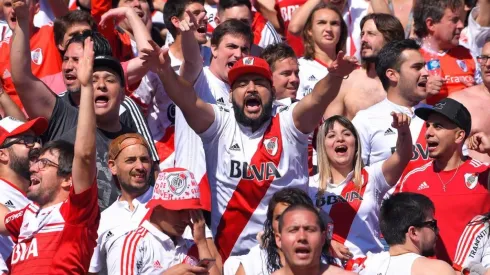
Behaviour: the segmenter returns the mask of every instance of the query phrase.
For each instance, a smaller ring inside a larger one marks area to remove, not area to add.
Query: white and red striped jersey
[[[101,213],[100,223],[97,231],[98,235],[97,245],[91,259],[89,271],[91,273],[98,273],[105,267],[110,267],[114,257],[120,258],[121,250],[113,249],[117,247],[114,243],[120,238],[126,236],[127,233],[137,228],[142,222],[148,212],[146,204],[151,197],[153,192],[153,188],[151,185],[146,192],[132,201],[133,210],[130,209],[129,203],[125,201],[117,200]],[[111,269],[108,274],[113,274]],[[117,264],[121,263],[117,260]]]
[[[331,217],[335,224],[333,234],[333,239],[347,246],[355,258],[362,257],[366,255],[368,251],[377,253],[384,250],[379,238],[381,234],[379,227],[378,205],[380,205],[384,195],[391,187],[388,185],[382,172],[382,166],[383,162],[379,162],[370,166],[363,168],[362,173],[362,177],[363,183],[362,187],[357,187],[353,181],[353,172],[349,173],[345,180],[338,184],[327,183],[327,190],[322,194],[319,193],[319,174],[309,178],[309,195],[318,207],[324,210]]]
[[[474,264],[481,264],[486,269],[490,269],[490,222],[488,218],[489,217],[478,215],[467,224],[459,240],[453,264],[453,268],[459,271],[469,267]]]
[[[6,40],[11,37],[13,33],[12,31],[5,20],[0,20],[0,42]]]
[[[199,257],[197,248],[192,240],[182,238],[172,239],[154,226],[149,221],[145,221],[137,229],[131,232],[125,237],[123,250],[120,256],[121,262],[118,270],[111,271],[109,274],[119,275],[134,274],[144,275],[147,274],[160,274],[171,267],[178,264],[185,263],[196,266],[199,261]]]
[[[299,65],[299,75],[300,83],[297,92],[296,99],[300,100],[304,97],[312,92],[315,85],[319,81],[323,78],[328,74],[327,65],[320,61],[316,59],[311,60],[303,58],[298,59]]]
[[[264,49],[268,46],[282,42],[282,40],[272,24],[259,13],[255,11],[253,18],[252,27],[251,25],[254,36],[254,44]]]
[[[490,196],[488,182],[488,177],[490,170],[488,165],[471,158],[466,158],[468,159],[457,168],[449,171],[438,171],[436,172],[432,161],[424,165],[409,172],[401,182],[400,192],[413,192],[425,195],[431,199],[435,207],[435,218],[438,222],[438,226],[440,230],[438,239],[436,245],[436,257],[451,264],[456,253],[456,249],[458,241],[468,222],[476,216],[485,213],[490,212]]]
[[[490,36],[490,26],[482,26],[478,24],[475,19],[480,12],[480,7],[477,6],[472,9],[468,18],[468,25],[462,30],[459,41],[460,45],[461,45],[469,49],[473,56],[475,57],[481,54],[482,48],[485,43],[486,38]]]
[[[91,256],[96,245],[98,223],[99,225],[99,209],[97,195],[97,184],[93,183],[89,189],[77,195],[72,188],[67,200],[47,208],[39,209],[35,204],[31,203],[23,209],[9,213],[5,218],[5,225],[15,243],[11,259],[11,274],[87,274]]]
[[[388,251],[378,253],[374,253],[368,252],[366,257],[361,259],[356,259],[356,263],[352,270],[361,275],[371,275],[375,274],[390,275],[412,275],[412,267],[415,261],[424,256],[414,253],[407,253],[395,256],[391,256]]]
[[[11,211],[22,209],[27,206],[31,202],[26,196],[25,192],[21,190],[16,186],[8,181],[0,178],[0,203],[7,207]],[[0,256],[4,259],[8,259],[12,252],[14,244],[11,238],[6,236],[0,235]],[[0,264],[2,261],[0,259]]]
[[[176,107],[175,130],[175,166],[184,168],[194,173],[196,180],[200,184],[201,198],[201,202],[207,211],[211,210],[211,206],[209,190],[208,178],[206,174],[206,160],[202,142],[200,138],[188,124],[180,108]],[[194,86],[197,94],[203,101],[221,106],[226,106],[231,105],[229,98],[230,86],[216,77],[209,69],[209,67],[205,67],[198,78]]]
[[[200,135],[204,145],[209,183],[211,188],[212,204],[212,216],[211,229],[214,235],[218,250],[225,261],[229,255],[241,255],[246,253],[257,243],[256,236],[258,232],[262,230],[266,217],[268,203],[273,194],[284,187],[296,187],[306,189],[308,180],[307,155],[308,135],[299,131],[294,124],[292,112],[298,103],[294,103],[290,106],[273,108],[273,118],[254,132],[248,127],[239,124],[236,120],[233,109],[212,104],[215,115],[215,119],[211,126]]]
[[[205,11],[206,9],[208,19],[207,32],[209,36],[210,36],[216,27],[217,25],[215,21],[215,17],[217,16],[218,9],[218,5],[216,4],[211,4],[205,3],[204,5]]]
[[[361,34],[360,23],[363,17],[367,15],[370,1],[362,0],[348,0],[345,7],[343,14],[343,18],[348,28],[348,35],[346,43],[346,55],[351,56],[355,56],[359,60],[361,60],[360,51],[361,53]]]

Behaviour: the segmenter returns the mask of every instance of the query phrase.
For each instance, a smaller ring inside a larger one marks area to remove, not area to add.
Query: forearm
[[[142,65],[144,64],[144,59],[143,61],[140,57],[136,57],[134,58],[129,60],[128,62],[126,74],[127,75],[128,85],[132,85],[137,83],[147,74],[149,70],[146,66]]]
[[[479,8],[479,12],[477,17],[475,20],[479,25],[483,27],[487,27],[490,26],[490,12],[489,14],[490,6],[490,0],[479,0],[478,2]]]
[[[205,259],[213,259],[213,257],[208,247],[205,238],[204,240],[200,242],[197,244],[195,245],[197,246],[200,260]],[[218,267],[215,262],[215,264],[209,269],[209,274],[212,275],[220,275],[221,273],[218,268]]]
[[[386,1],[384,0],[371,0],[371,6],[374,13],[381,13],[388,14],[392,14],[392,11],[390,10],[388,5]]]
[[[297,9],[295,11],[291,19],[288,27],[288,31],[293,34],[299,36],[304,28],[306,22],[312,11],[315,7],[316,6],[321,3],[322,0],[308,0],[307,2]]]
[[[411,158],[413,153],[411,148],[413,147],[412,142],[411,133],[400,134],[399,132],[396,145],[396,150],[383,164],[383,174],[387,182],[390,186],[394,186],[397,183]]]
[[[203,68],[203,59],[200,52],[200,48],[198,43],[194,36],[193,31],[182,32],[182,52],[184,59],[183,63],[180,70],[181,75],[188,81],[191,83],[194,83],[199,75]]]
[[[19,96],[24,90],[17,88],[22,86],[27,83],[26,78],[32,78],[34,77],[32,73],[30,64],[31,60],[30,48],[29,43],[29,23],[26,19],[22,19],[17,21],[17,25],[14,31],[12,38],[10,50],[11,76],[14,83],[19,92]]]
[[[68,1],[62,0],[48,0],[49,7],[50,7],[52,11],[54,16],[57,18],[61,17],[65,15],[69,12],[68,3]]]
[[[80,193],[88,189],[94,181],[96,172],[96,154],[96,129],[94,104],[93,87],[90,82],[87,86],[82,86],[77,126],[74,154],[73,167],[74,189],[75,193]]]
[[[27,119],[25,115],[20,109],[12,100],[8,94],[3,91],[1,87],[0,88],[0,104],[5,114],[5,116],[10,116],[18,120],[22,121],[26,121]]]
[[[255,3],[255,7],[267,20],[271,22],[274,27],[279,33],[283,33],[283,26],[280,21],[279,18],[280,15],[277,12],[275,8],[275,1],[265,0],[257,0]]]
[[[133,36],[135,40],[138,50],[139,51],[144,48],[148,48],[151,47],[148,41],[152,40],[150,33],[141,19],[136,13],[133,9],[128,9],[128,12],[126,13],[126,17],[133,31]]]

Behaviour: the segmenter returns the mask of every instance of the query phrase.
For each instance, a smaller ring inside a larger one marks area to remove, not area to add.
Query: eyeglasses
[[[490,56],[486,55],[480,55],[478,56],[477,57],[477,62],[481,64],[486,64],[487,62],[490,57]]]
[[[413,226],[421,228],[422,227],[428,227],[432,229],[436,234],[438,233],[439,229],[437,225],[437,220],[433,219],[435,220],[426,221],[418,224],[414,224]]]
[[[27,147],[30,148],[34,147],[36,143],[42,144],[42,142],[41,138],[33,136],[19,136],[21,137],[17,137],[6,143],[1,146],[0,147],[1,148],[7,148],[15,144],[23,144]]]
[[[41,159],[37,159],[34,163],[34,165],[38,165],[38,167],[40,170],[45,169],[46,166],[51,166],[57,168],[60,166],[56,163],[48,159],[44,158],[39,158]]]

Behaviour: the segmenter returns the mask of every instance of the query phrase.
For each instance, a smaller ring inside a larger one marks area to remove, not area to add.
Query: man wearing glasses
[[[455,273],[451,266],[444,261],[426,258],[435,255],[436,241],[438,237],[438,230],[437,221],[434,217],[435,213],[435,209],[434,205],[430,199],[424,195],[413,193],[400,193],[392,196],[383,202],[380,212],[380,229],[385,239],[389,246],[389,251],[374,254],[369,252],[366,257],[357,259],[350,263],[355,271],[361,275],[376,274],[391,275],[410,274],[414,275],[421,274],[455,275]]]
[[[477,56],[477,61],[480,67],[482,75],[483,83],[452,94],[449,97],[458,101],[464,105],[469,111],[472,117],[472,120],[470,136],[476,133],[485,133],[486,135],[490,135],[490,120],[487,118],[490,117],[490,97],[490,35],[486,41],[482,49],[481,55]],[[480,161],[490,163],[490,156],[478,152],[473,150],[469,150],[469,156]]]
[[[489,174],[489,165],[463,155],[463,146],[470,134],[472,117],[464,105],[450,98],[445,98],[437,103],[432,107],[422,107],[415,110],[415,114],[426,122],[425,138],[428,146],[429,157],[433,160],[409,172],[401,182],[400,191],[405,192],[413,192],[425,195],[433,201],[436,210],[435,217],[438,221],[441,230],[440,237],[437,241],[436,255],[438,259],[444,260],[451,264],[454,258],[458,241],[467,223],[476,216],[490,211]],[[487,136],[478,133],[474,136],[469,138],[468,144],[470,148],[486,154],[490,153],[490,142]]]
[[[11,117],[6,117],[0,121],[0,204],[4,205],[9,211],[13,211],[21,209],[31,202],[26,196],[26,192],[30,184],[30,160],[39,150],[41,144],[39,136],[47,129],[48,123],[46,119],[42,118],[37,118],[24,123]],[[0,236],[0,254],[1,258],[6,259],[11,255],[14,244],[10,237]]]

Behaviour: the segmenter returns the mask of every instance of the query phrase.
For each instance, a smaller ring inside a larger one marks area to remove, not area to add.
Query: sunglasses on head
[[[0,148],[7,148],[15,144],[23,144],[27,147],[30,148],[34,147],[36,143],[42,144],[41,138],[34,136],[29,136],[25,135],[27,136],[22,136],[16,137],[0,146]]]

